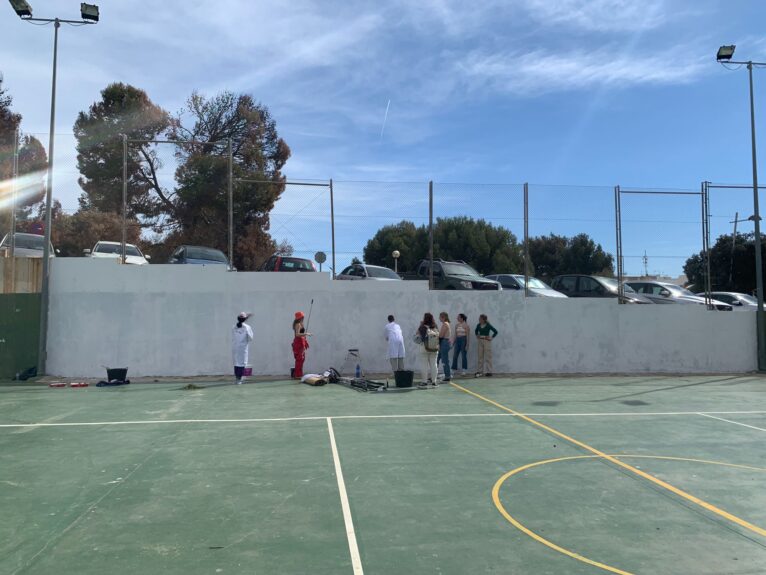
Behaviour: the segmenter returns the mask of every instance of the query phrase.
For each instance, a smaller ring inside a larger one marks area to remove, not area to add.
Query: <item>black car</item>
[[[618,283],[615,278],[578,274],[568,274],[555,277],[551,283],[552,288],[570,297],[583,297],[614,298],[618,297]],[[630,286],[623,284],[624,290],[624,303],[650,304],[654,302],[635,292]]]

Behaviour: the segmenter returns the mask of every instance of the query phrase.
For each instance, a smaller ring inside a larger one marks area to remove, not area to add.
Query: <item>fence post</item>
[[[332,279],[335,279],[336,275],[336,258],[335,235],[334,205],[334,194],[333,181],[332,177],[329,181],[330,200],[331,224],[331,239],[332,261]]]
[[[232,139],[228,137],[228,253],[230,269],[234,269],[233,238],[234,233],[233,214],[233,154]]]
[[[529,235],[528,225],[529,223],[528,212],[528,183],[524,183],[523,187],[524,203],[524,272],[525,278],[524,282],[525,298],[529,296]]]
[[[433,181],[429,181],[429,290],[434,290],[433,265],[434,256],[433,251],[434,242],[433,219]]]
[[[622,251],[621,211],[620,194],[621,194],[619,185],[614,187],[615,201],[615,215],[616,237],[617,281],[618,279],[618,303],[621,304],[625,303],[624,295],[623,276]]]
[[[10,271],[11,285],[15,286],[15,243],[16,221],[16,215],[17,207],[16,203],[17,197],[18,160],[19,158],[19,128],[17,127],[15,131],[14,140],[14,148],[12,172],[12,203],[11,208],[10,237]]]
[[[126,134],[122,134],[123,146],[123,157],[122,208],[121,239],[121,263],[126,264],[126,251],[127,229],[127,158],[128,138]]]

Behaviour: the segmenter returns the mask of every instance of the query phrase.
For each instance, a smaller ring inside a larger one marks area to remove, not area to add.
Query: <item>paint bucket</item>
[[[52,382],[47,385],[52,388],[64,388],[67,386],[66,382]]]
[[[127,378],[127,374],[128,368],[107,368],[107,381],[115,381],[113,380],[125,381]]]
[[[68,387],[75,388],[80,388],[87,387],[90,385],[86,382],[71,382]]]
[[[414,372],[409,370],[403,370],[394,372],[395,382],[396,387],[412,387],[413,384]]]
[[[251,377],[252,375],[252,368],[251,366],[247,366],[244,368],[243,375],[245,377]]]

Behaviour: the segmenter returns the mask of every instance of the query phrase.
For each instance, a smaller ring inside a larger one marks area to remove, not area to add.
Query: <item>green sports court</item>
[[[753,375],[712,376],[538,377],[463,379],[430,391],[360,393],[335,384],[317,388],[282,380],[235,386],[216,383],[150,383],[111,388],[54,389],[44,386],[0,386],[0,572],[5,574],[258,573],[303,574],[501,573],[526,574],[766,574],[766,379]]]

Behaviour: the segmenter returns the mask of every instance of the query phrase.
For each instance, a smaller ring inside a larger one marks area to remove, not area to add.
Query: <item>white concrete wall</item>
[[[239,311],[251,311],[255,340],[251,348],[251,363],[256,374],[288,374],[293,361],[291,324],[295,310],[307,312],[313,297],[314,305],[309,330],[314,333],[306,364],[307,371],[318,371],[341,364],[348,348],[360,348],[366,371],[383,373],[388,369],[382,332],[388,313],[394,314],[406,334],[409,367],[416,367],[416,347],[410,339],[425,311],[447,311],[454,320],[458,312],[466,313],[474,326],[480,313],[486,313],[500,334],[494,343],[496,373],[557,373],[742,372],[756,370],[755,314],[730,312],[709,312],[702,306],[662,305],[618,305],[615,300],[529,298],[510,292],[428,291],[424,282],[332,282],[327,274],[228,273],[219,267],[158,265],[122,266],[113,261],[81,258],[57,258],[52,266],[48,370],[51,374],[73,377],[104,377],[104,366],[129,367],[131,376],[181,376],[231,373],[230,330]],[[475,365],[475,344],[469,356],[471,370]]]

